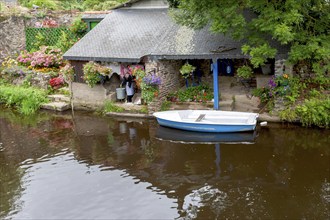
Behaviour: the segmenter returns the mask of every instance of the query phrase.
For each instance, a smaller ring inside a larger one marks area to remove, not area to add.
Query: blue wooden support
[[[218,77],[218,64],[217,59],[213,59],[213,65],[212,63],[213,71],[213,85],[214,91],[213,89],[214,95],[214,110],[219,110],[219,94]]]

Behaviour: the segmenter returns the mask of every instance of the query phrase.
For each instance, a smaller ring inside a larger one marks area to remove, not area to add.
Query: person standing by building
[[[130,74],[126,73],[123,79],[122,86],[125,86],[126,94],[127,98],[127,102],[130,103],[132,102],[132,98],[134,95],[134,82],[133,78]]]

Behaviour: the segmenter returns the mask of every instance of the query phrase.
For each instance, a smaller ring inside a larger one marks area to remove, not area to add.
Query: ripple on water
[[[21,196],[16,202],[23,204],[21,208],[17,213],[13,213],[9,218],[18,219],[45,219],[49,218],[64,219],[71,219],[75,218],[88,219],[136,219],[140,218],[149,219],[157,219],[161,218],[172,219],[178,217],[177,211],[172,204],[177,204],[177,200],[169,198],[163,193],[155,188],[150,189],[150,183],[139,180],[135,177],[130,175],[124,170],[105,170],[97,165],[93,165],[83,164],[76,160],[73,160],[74,154],[70,153],[56,156],[43,156],[39,161],[26,160],[24,166],[30,166],[25,172],[22,184],[25,189]]]

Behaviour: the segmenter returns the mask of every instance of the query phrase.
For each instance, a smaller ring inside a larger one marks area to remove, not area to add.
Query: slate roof
[[[116,62],[139,62],[143,57],[148,56],[155,59],[200,59],[223,58],[242,58],[246,56],[241,53],[241,43],[221,34],[214,34],[209,32],[208,27],[198,30],[193,30],[176,24],[168,14],[168,9],[116,9],[109,14],[91,31],[64,54],[64,58],[70,60],[86,60]]]

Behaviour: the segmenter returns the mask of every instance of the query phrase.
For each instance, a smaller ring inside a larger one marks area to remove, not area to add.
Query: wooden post
[[[213,60],[212,68],[213,66],[213,87],[214,89],[213,88],[214,96],[214,110],[219,110],[219,96],[218,79],[218,66],[217,59],[213,59],[212,62]]]

